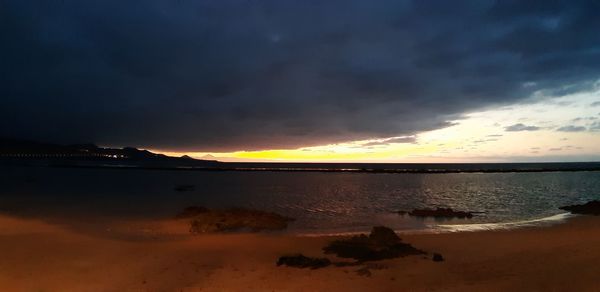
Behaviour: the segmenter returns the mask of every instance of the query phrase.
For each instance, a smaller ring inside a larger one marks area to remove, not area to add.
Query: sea
[[[560,206],[583,203],[600,199],[600,171],[534,171],[511,171],[516,165],[495,165],[503,172],[493,172],[481,165],[474,164],[466,167],[485,170],[480,172],[400,172],[346,171],[342,166],[331,172],[326,164],[313,171],[290,171],[286,169],[270,169],[212,171],[189,169],[154,169],[127,167],[84,167],[0,166],[0,214],[32,218],[78,218],[75,220],[95,220],[109,217],[120,218],[151,219],[172,218],[187,206],[202,206],[210,208],[241,207],[275,212],[295,219],[285,232],[301,235],[346,234],[368,231],[372,226],[384,225],[401,232],[447,232],[510,228],[557,223],[571,216],[560,210]],[[416,218],[398,213],[418,208],[433,208],[437,207],[476,212],[472,219],[448,219]],[[381,169],[427,169],[431,166],[399,164],[388,165]]]

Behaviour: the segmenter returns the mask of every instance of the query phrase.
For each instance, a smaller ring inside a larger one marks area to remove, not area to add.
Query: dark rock
[[[341,261],[339,262],[332,262],[333,265],[337,267],[351,267],[361,265],[363,264],[360,262],[353,262]]]
[[[332,264],[328,258],[315,258],[307,257],[301,254],[295,254],[297,255],[284,256],[280,257],[277,262],[277,267],[282,265],[299,268],[307,268],[316,269],[326,267]]]
[[[361,276],[370,277],[372,276],[372,274],[369,268],[365,267],[364,267],[355,271],[357,275]]]
[[[215,210],[202,207],[189,207],[175,217],[182,219],[191,219],[190,224],[190,233],[204,233],[221,232],[238,231],[242,230],[255,232],[265,230],[279,230],[287,228],[288,222],[294,220],[292,219],[275,213],[256,210],[238,208],[232,209]]]
[[[401,239],[390,229],[386,227],[380,226],[373,228],[369,236],[363,234],[346,239],[336,240],[332,242],[323,249],[326,254],[335,254],[339,257],[346,258],[351,258],[360,262],[387,259],[411,255],[424,254],[424,252],[415,248],[409,244],[401,242]]]
[[[190,218],[209,211],[207,208],[199,206],[189,206],[191,207],[186,207],[182,212],[176,215],[176,218],[181,219],[186,218]]]
[[[438,208],[434,209],[415,209],[409,212],[403,211],[397,212],[402,215],[407,214],[411,216],[420,217],[424,217],[447,218],[472,218],[474,212],[456,211],[450,208]]]
[[[358,275],[363,276],[370,277],[372,274],[371,270],[378,270],[387,269],[387,266],[380,264],[374,263],[370,263],[363,266],[363,267],[355,271]]]
[[[174,188],[175,191],[180,192],[184,192],[193,191],[195,190],[195,186],[193,185],[179,185]]]
[[[444,261],[444,259],[442,255],[438,253],[434,253],[432,259],[435,262],[439,262]]]
[[[560,209],[568,211],[574,214],[595,215],[597,216],[600,215],[600,201],[596,200],[594,200],[581,205],[572,205],[568,206],[560,207]]]
[[[389,228],[382,226],[374,226],[369,236],[369,240],[376,245],[381,246],[390,246],[395,244],[401,241],[401,240],[393,230]]]

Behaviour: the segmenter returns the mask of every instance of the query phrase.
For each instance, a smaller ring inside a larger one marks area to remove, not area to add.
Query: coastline
[[[183,167],[146,166],[126,165],[108,165],[50,165],[46,167],[69,168],[79,168],[127,170],[128,169],[153,170],[182,171],[221,172],[304,172],[327,173],[361,173],[384,174],[446,174],[469,173],[510,173],[565,172],[600,172],[600,166],[587,168],[576,167],[574,168],[560,168],[512,169],[379,169],[357,168],[302,168],[280,167]]]
[[[0,286],[11,291],[51,290],[152,291],[176,290],[191,291],[236,291],[249,290],[320,291],[409,290],[418,291],[442,289],[447,290],[552,290],[593,290],[598,288],[597,276],[600,272],[597,262],[600,256],[600,217],[588,216],[575,216],[560,224],[503,230],[417,234],[400,234],[403,241],[430,253],[442,253],[445,262],[433,262],[430,256],[414,256],[374,262],[369,277],[358,275],[355,271],[361,267],[330,267],[314,270],[275,266],[276,259],[284,254],[302,253],[308,256],[324,257],[321,248],[336,237],[328,236],[309,237],[284,234],[223,234],[189,235],[185,224],[178,220],[141,221],[106,223],[114,226],[97,231],[83,227],[75,228],[60,224],[51,224],[43,221],[4,216],[0,217],[0,248],[4,251],[0,257]],[[92,220],[82,224],[95,224]]]
[[[139,170],[185,171],[204,172],[291,172],[300,173],[305,172],[328,173],[361,173],[384,174],[443,174],[466,173],[534,173],[539,172],[543,173],[550,172],[600,172],[600,162],[536,162],[514,163],[324,163],[302,162],[231,162],[209,161],[209,165],[193,165],[166,163],[161,161],[117,159],[105,160],[31,159],[8,158],[0,156],[0,165],[15,167],[38,167],[82,169]],[[199,162],[208,162],[199,160]]]

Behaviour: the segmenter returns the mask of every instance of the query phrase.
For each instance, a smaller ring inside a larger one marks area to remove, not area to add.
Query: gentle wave
[[[396,233],[403,234],[436,234],[443,233],[466,232],[488,231],[501,230],[509,230],[528,227],[537,227],[554,225],[565,222],[567,219],[575,217],[576,215],[569,213],[562,213],[551,216],[535,219],[512,222],[494,223],[457,224],[450,224],[442,225],[434,224],[428,225],[422,229],[395,230]],[[336,232],[314,233],[301,233],[295,235],[305,237],[321,237],[352,236],[370,232],[367,230],[363,232],[356,231],[350,232]]]
[[[570,213],[562,213],[557,215],[536,219],[513,222],[497,223],[466,224],[446,225],[441,225],[429,226],[435,233],[458,232],[489,231],[487,230],[507,230],[519,228],[530,227],[554,225],[554,224],[561,223],[572,217],[577,216]]]

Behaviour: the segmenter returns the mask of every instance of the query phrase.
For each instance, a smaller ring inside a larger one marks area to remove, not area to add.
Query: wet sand
[[[431,257],[415,256],[379,261],[370,270],[371,276],[358,275],[355,271],[364,266],[336,267],[332,266],[315,270],[275,266],[278,256],[299,252],[309,256],[324,257],[321,248],[334,238],[328,237],[299,237],[287,235],[261,234],[189,235],[184,221],[140,221],[114,222],[82,221],[78,224],[61,224],[54,222],[0,216],[0,290],[5,291],[409,291],[596,291],[600,290],[600,217],[577,217],[559,225],[504,231],[463,232],[459,233],[401,235],[403,240],[422,250],[441,253],[446,261],[433,263]]]

